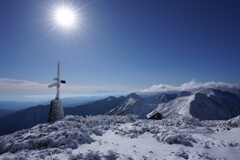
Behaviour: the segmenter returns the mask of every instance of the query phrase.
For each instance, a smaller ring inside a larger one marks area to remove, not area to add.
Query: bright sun
[[[66,6],[60,6],[62,7],[57,7],[54,12],[54,20],[59,27],[66,29],[74,28],[77,24],[76,25],[77,21],[77,13],[74,11],[75,10],[71,8]]]

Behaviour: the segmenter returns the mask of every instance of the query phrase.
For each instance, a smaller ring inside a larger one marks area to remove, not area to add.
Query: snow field
[[[41,124],[29,129],[24,130],[8,135],[0,137],[0,160],[24,160],[28,159],[35,160],[39,159],[70,160],[86,159],[87,160],[96,160],[100,159],[111,160],[117,159],[122,160],[153,160],[157,159],[160,160],[164,159],[168,160],[189,159],[209,159],[207,160],[224,159],[236,160],[240,159],[240,128],[236,128],[240,125],[239,117],[226,121],[200,121],[196,119],[187,117],[183,117],[159,120],[139,120],[133,116],[130,115],[126,116],[90,116],[85,118],[78,116],[67,116],[62,120],[52,124]],[[225,129],[227,127],[230,129]]]

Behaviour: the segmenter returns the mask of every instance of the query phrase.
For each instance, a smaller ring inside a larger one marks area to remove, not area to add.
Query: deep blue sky
[[[56,71],[57,60],[61,60],[63,78],[67,80],[68,84],[77,85],[92,85],[96,86],[113,85],[123,85],[141,89],[156,84],[162,83],[176,85],[194,79],[204,82],[211,81],[220,81],[234,83],[240,83],[240,1],[228,0],[160,0],[72,0],[76,8],[81,8],[81,15],[84,20],[77,31],[71,34],[62,33],[58,30],[52,30],[52,26],[48,19],[51,16],[49,10],[57,0],[52,1],[40,0],[0,0],[0,77],[5,78],[35,81],[42,83],[51,83]]]

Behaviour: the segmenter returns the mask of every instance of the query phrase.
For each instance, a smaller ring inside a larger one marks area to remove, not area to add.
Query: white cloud
[[[0,78],[0,96],[13,95],[50,95],[55,94],[56,90],[55,88],[48,88],[48,84],[46,84],[38,82],[22,80],[11,79],[7,78]],[[68,85],[64,85],[61,87],[62,93],[67,94],[77,94],[81,92],[82,93],[89,93],[99,91],[103,91],[107,92],[114,91],[129,91],[131,88],[128,86],[114,85],[110,86],[92,86]]]
[[[165,84],[152,85],[151,87],[147,89],[141,90],[141,92],[169,92],[186,91],[194,91],[209,88],[211,88],[223,90],[240,89],[240,85],[238,84],[234,84],[222,82],[217,82],[211,81],[213,82],[207,82],[203,83],[201,82],[197,82],[193,80],[192,81],[184,83],[178,86],[174,86]]]

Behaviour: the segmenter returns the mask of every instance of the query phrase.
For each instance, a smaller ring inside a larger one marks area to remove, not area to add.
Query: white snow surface
[[[78,160],[82,159],[89,160],[98,160],[102,159],[107,160],[163,160],[161,159],[171,160],[188,159],[193,160],[197,159],[216,160],[224,160],[222,159],[236,160],[240,160],[240,116],[226,121],[200,121],[194,118],[188,117],[168,118],[160,120],[141,120],[131,115],[123,116],[91,116],[84,118],[80,116],[66,116],[64,119],[51,124],[40,124],[32,128],[19,131],[12,134],[0,137],[0,160],[37,160],[41,159],[50,160]]]

